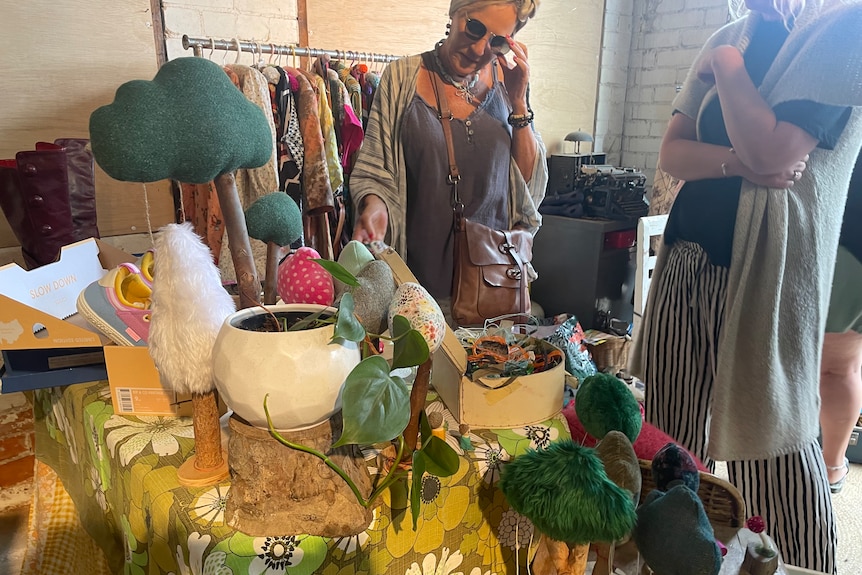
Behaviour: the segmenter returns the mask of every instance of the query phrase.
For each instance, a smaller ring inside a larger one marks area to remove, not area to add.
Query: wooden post
[[[278,256],[279,246],[273,242],[267,242],[266,267],[264,281],[264,305],[274,305],[277,300],[277,286]]]
[[[430,356],[427,360],[419,366],[416,375],[411,392],[410,401],[410,405],[411,413],[409,422],[404,432],[405,444],[405,459],[412,457],[412,453],[416,448],[418,442],[420,414],[424,408],[429,387],[432,363],[432,358]]]
[[[193,422],[195,434],[195,454],[186,461],[178,470],[178,479],[181,484],[189,486],[201,486],[216,483],[229,476],[229,469],[221,448],[219,417],[215,391],[213,388],[209,392],[192,395],[193,411]],[[234,265],[239,289],[239,308],[245,308],[259,305],[261,290],[253,258],[243,210],[239,199],[234,175],[230,172],[216,177],[214,181],[230,246],[231,257]]]
[[[252,254],[245,218],[238,194],[233,173],[227,173],[217,176],[214,180],[227,235],[230,243],[230,251],[236,274],[239,291],[240,309],[260,305],[260,293],[261,289]]]

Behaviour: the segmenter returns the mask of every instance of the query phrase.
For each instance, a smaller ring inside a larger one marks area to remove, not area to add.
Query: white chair
[[[633,323],[632,335],[637,336],[648,294],[652,273],[655,267],[657,259],[656,255],[650,255],[651,239],[656,236],[662,236],[669,215],[662,215],[648,216],[639,218],[637,237],[636,274],[634,296]]]

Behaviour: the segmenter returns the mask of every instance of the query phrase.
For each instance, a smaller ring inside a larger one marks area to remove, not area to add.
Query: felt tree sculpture
[[[206,59],[190,57],[172,60],[163,65],[152,80],[135,80],[122,84],[116,92],[114,102],[95,110],[90,117],[90,140],[95,159],[108,175],[118,180],[143,183],[171,179],[192,183],[204,183],[214,180],[240,289],[240,308],[258,305],[260,286],[253,260],[245,221],[233,173],[236,169],[259,167],[268,161],[274,152],[269,125],[261,110],[245,98],[218,65]],[[218,424],[214,386],[210,380],[207,390],[192,394],[197,429],[206,437],[214,437]],[[220,450],[220,445],[204,444],[198,438],[196,447],[199,458],[203,450]],[[205,481],[205,470],[197,467],[199,481]],[[163,373],[167,381],[175,381],[171,375]]]
[[[700,479],[693,461],[685,450],[671,443],[657,453],[652,464],[656,487],[646,498],[637,511],[637,522],[633,535],[639,551],[649,567],[658,575],[717,575],[721,569],[722,551],[715,539],[714,532],[697,492]]]
[[[152,307],[149,343],[149,351],[165,385],[178,392],[191,394],[194,399],[204,397],[212,390],[212,352],[215,340],[223,322],[235,309],[233,299],[222,287],[218,268],[214,264],[210,250],[194,232],[190,223],[166,225],[155,237],[154,250],[158,255],[158,270],[153,279]],[[227,477],[229,471],[221,448],[219,425],[208,425],[213,420],[218,421],[217,405],[213,402],[194,400],[193,419],[196,443],[196,452],[178,473],[179,479],[190,484],[208,483]]]
[[[531,570],[538,575],[552,575],[564,573],[584,575],[590,541],[615,541],[627,535],[633,529],[635,518],[635,507],[630,493],[620,488],[609,479],[599,458],[593,449],[580,446],[570,441],[556,442],[541,450],[531,450],[508,463],[501,471],[500,487],[512,508],[529,519],[543,535]]]
[[[302,236],[302,218],[299,208],[294,200],[284,192],[273,192],[259,198],[245,210],[245,219],[249,237],[265,242],[267,246],[266,268],[264,278],[264,304],[271,305],[276,303],[277,287],[278,251],[280,247],[288,246]]]
[[[596,439],[601,439],[611,430],[619,431],[626,435],[631,442],[635,442],[641,430],[642,420],[637,400],[621,380],[610,374],[599,373],[585,379],[577,389],[575,409],[584,429]]]

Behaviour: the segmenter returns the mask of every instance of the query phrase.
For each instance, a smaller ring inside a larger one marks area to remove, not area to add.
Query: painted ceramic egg
[[[309,247],[301,247],[294,253],[290,255],[278,266],[277,289],[280,297],[286,303],[297,303],[331,305],[334,299],[334,287],[332,277],[325,269],[316,262],[311,260],[321,257],[317,251]]]
[[[411,282],[406,282],[397,288],[389,307],[388,320],[389,327],[391,331],[393,318],[397,315],[404,316],[409,322],[412,328],[422,334],[432,354],[439,347],[445,334],[446,323],[445,318],[439,306],[432,296],[421,285]]]

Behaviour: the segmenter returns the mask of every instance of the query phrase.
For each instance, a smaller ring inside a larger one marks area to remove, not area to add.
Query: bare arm
[[[697,141],[695,120],[679,112],[672,117],[662,141],[659,159],[659,164],[664,171],[677,178],[690,181],[738,176],[745,178],[759,185],[775,188],[790,188],[801,172],[805,170],[807,158],[794,162],[784,169],[772,174],[759,174],[748,168],[743,162],[739,154],[727,147],[704,143]]]
[[[522,43],[509,39],[511,49],[514,54],[516,66],[511,71],[507,68],[502,57],[499,57],[500,67],[503,71],[504,81],[512,106],[512,113],[516,116],[529,114],[526,98],[527,87],[529,79],[529,67],[526,48]],[[529,182],[532,177],[533,168],[536,160],[537,143],[530,125],[522,128],[513,127],[511,153],[525,181]]]
[[[701,79],[714,78],[729,138],[739,159],[756,174],[764,175],[777,173],[789,168],[812,151],[818,142],[814,137],[794,124],[777,120],[771,108],[762,98],[747,73],[742,55],[735,46],[717,46],[704,60],[701,67]]]

